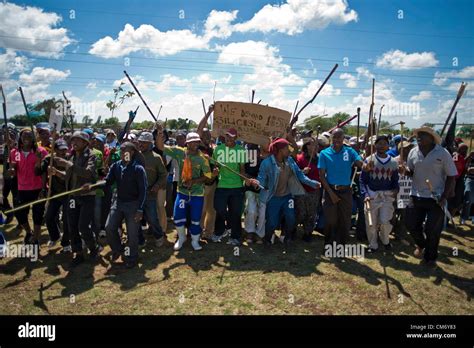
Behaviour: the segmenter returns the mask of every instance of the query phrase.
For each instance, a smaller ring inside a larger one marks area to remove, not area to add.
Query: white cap
[[[186,135],[186,143],[195,142],[200,142],[201,140],[199,134],[194,132],[191,132]]]

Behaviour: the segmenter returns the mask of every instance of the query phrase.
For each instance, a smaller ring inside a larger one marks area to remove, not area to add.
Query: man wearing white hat
[[[413,178],[412,188],[410,194],[414,205],[406,211],[406,225],[414,239],[416,244],[415,256],[420,258],[423,256],[425,264],[430,267],[436,267],[436,262],[439,242],[445,216],[444,209],[447,199],[453,196],[454,192],[455,177],[457,172],[454,162],[449,152],[440,145],[442,139],[432,128],[422,127],[414,130],[418,145],[410,151],[407,160],[407,167],[401,166],[402,173],[405,172]]]
[[[157,138],[156,142],[158,149],[162,150],[165,155],[169,156],[177,161],[180,173],[176,198],[174,208],[174,221],[178,234],[178,239],[174,245],[174,250],[180,250],[187,239],[186,235],[185,226],[187,219],[187,210],[190,210],[191,223],[189,230],[192,240],[191,244],[194,250],[201,250],[202,248],[199,243],[200,235],[202,230],[200,224],[201,217],[204,200],[204,183],[212,178],[212,175],[208,161],[199,149],[201,140],[198,134],[193,132],[188,133],[186,137],[186,148],[177,146],[165,146],[163,142],[163,130],[162,125],[157,125]]]

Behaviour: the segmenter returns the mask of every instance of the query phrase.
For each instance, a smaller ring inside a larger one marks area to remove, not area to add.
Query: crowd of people
[[[60,248],[61,252],[71,254],[72,267],[85,261],[85,257],[98,261],[105,243],[111,247],[111,264],[124,263],[129,269],[137,266],[140,247],[148,241],[159,247],[167,247],[168,221],[173,220],[177,235],[173,248],[178,252],[189,239],[193,250],[202,250],[202,240],[218,243],[225,241],[234,247],[246,243],[264,244],[269,247],[277,242],[290,243],[299,237],[309,244],[319,231],[324,237],[324,245],[347,245],[353,233],[358,243],[367,243],[366,253],[392,249],[392,239],[407,246],[414,244],[414,255],[429,267],[435,267],[441,233],[449,217],[459,214],[461,224],[469,223],[474,195],[474,153],[468,153],[468,146],[458,139],[449,151],[442,146],[442,138],[430,127],[417,128],[408,138],[397,135],[347,136],[341,128],[315,135],[312,131],[288,130],[283,137],[269,138],[268,145],[244,143],[234,128],[227,129],[225,135],[213,138],[207,124],[213,109],[212,105],[195,130],[170,132],[160,123],[147,130],[124,130],[117,135],[112,129],[99,132],[89,128],[57,134],[47,122],[17,132],[14,125],[3,126],[4,149],[8,149],[0,176],[0,203],[3,212],[48,197],[52,198],[5,215],[5,224],[17,223],[16,229],[24,233],[23,243],[40,246],[42,229],[46,226],[49,237],[47,248]],[[400,185],[412,187],[407,198],[400,197]],[[54,196],[71,191],[69,195]]]

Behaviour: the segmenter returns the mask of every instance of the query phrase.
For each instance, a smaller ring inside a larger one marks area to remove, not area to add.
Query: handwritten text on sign
[[[404,209],[409,205],[410,201],[410,193],[412,185],[412,180],[410,177],[406,176],[400,176],[399,183],[400,188],[399,192],[397,196],[397,208],[400,209]]]
[[[268,138],[272,136],[282,136],[290,121],[291,113],[287,111],[257,104],[236,102],[216,102],[214,108],[213,133],[217,136],[224,135],[229,128],[235,128],[238,133],[238,138],[249,143],[262,144],[268,143]]]

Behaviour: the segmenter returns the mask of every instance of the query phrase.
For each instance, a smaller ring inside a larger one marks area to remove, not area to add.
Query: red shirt
[[[24,152],[15,148],[10,151],[10,163],[16,163],[16,174],[18,181],[18,190],[22,191],[35,190],[42,189],[42,176],[35,175],[34,169],[36,161],[36,156],[33,150],[30,150],[29,154],[25,157]],[[48,151],[42,147],[39,146],[38,149],[41,153],[43,158],[48,155]]]
[[[461,155],[457,153],[454,153],[453,155],[454,163],[456,167],[457,171],[456,179],[457,179],[463,174],[466,167],[466,159]]]
[[[313,158],[311,164],[309,165],[310,169],[309,173],[305,175],[313,180],[321,181],[320,180],[319,175],[319,171],[317,167],[317,156]],[[305,168],[308,167],[309,162],[309,158],[306,158],[304,153],[301,153],[296,156],[296,162],[301,170]],[[313,192],[317,190],[309,186],[303,184],[303,186],[307,192]]]

